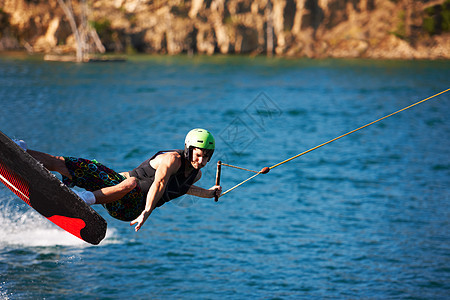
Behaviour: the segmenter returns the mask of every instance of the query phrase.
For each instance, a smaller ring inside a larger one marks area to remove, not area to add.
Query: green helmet
[[[185,156],[191,161],[191,148],[197,148],[209,150],[209,158],[211,158],[215,148],[215,140],[211,133],[204,129],[197,128],[192,130],[186,135],[185,142]]]

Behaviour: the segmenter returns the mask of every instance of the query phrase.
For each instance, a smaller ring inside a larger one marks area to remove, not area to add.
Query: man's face
[[[207,163],[209,158],[208,150],[197,148],[193,148],[192,151],[192,158],[191,162],[192,166],[196,169],[200,169],[204,167]]]

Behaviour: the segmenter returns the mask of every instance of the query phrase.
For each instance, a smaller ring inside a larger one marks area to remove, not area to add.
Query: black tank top
[[[186,159],[184,154],[184,150],[179,149],[177,150],[161,151],[157,153],[150,158],[146,160],[133,170],[129,172],[130,176],[137,178],[139,186],[146,197],[154,180],[156,170],[150,165],[150,161],[159,155],[168,152],[176,152],[180,154],[181,158],[181,166],[177,172],[171,176],[164,191],[163,196],[158,201],[156,207],[158,207],[171,200],[186,194],[189,189],[192,185],[199,171],[195,169],[186,177],[185,172]]]

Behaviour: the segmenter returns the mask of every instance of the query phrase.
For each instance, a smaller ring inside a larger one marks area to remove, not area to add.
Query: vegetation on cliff
[[[82,44],[86,51],[100,51],[99,42],[108,52],[125,53],[160,53],[165,54],[198,53],[211,55],[215,53],[232,54],[260,54],[302,57],[349,57],[423,59],[450,58],[450,0],[242,0],[199,0],[183,1],[179,0],[157,1],[135,0],[0,0],[0,50],[26,49],[31,52],[58,53],[74,52],[80,44],[68,14],[63,8],[65,3],[72,10],[75,22],[83,36]]]

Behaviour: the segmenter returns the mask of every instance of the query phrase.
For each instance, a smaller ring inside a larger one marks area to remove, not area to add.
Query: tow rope
[[[383,120],[415,106],[450,91],[450,88],[449,88],[434,95],[419,101],[401,109],[385,116],[344,134],[330,140],[314,147],[298,154],[269,167],[263,167],[260,171],[256,171],[224,163],[220,161],[217,162],[216,185],[220,184],[221,165],[225,166],[255,173],[257,173],[222,193],[220,196],[221,197],[227,194],[233,190],[254,178],[261,174],[267,174],[271,170],[306,154],[349,135]],[[219,197],[215,196],[215,201],[218,201]]]

